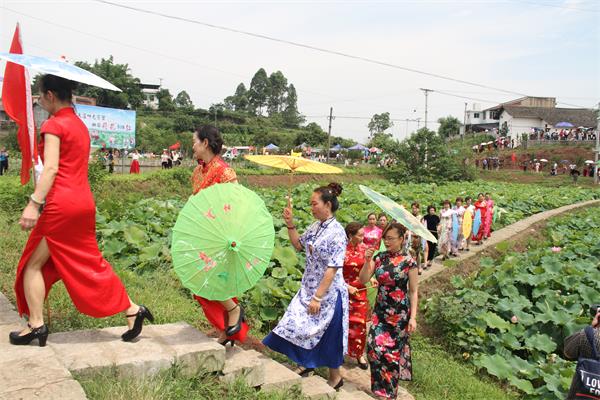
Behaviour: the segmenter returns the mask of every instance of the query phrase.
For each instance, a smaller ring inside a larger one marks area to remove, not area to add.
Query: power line
[[[58,24],[58,23],[24,13],[1,5],[0,8],[4,9],[10,12],[30,18],[50,25],[105,41],[116,44],[143,52],[191,65],[197,67],[222,73],[228,75],[239,77],[244,79],[248,79],[248,76],[198,63],[185,58],[181,58],[159,52],[123,42],[84,31],[69,26]],[[299,88],[296,90],[301,93],[307,93],[321,96],[332,97],[328,95]]]
[[[256,33],[205,22],[189,18],[182,17],[159,12],[117,3],[105,0],[91,0],[96,2],[133,11],[198,25],[220,30],[285,44],[293,46],[318,51],[324,53],[336,55],[343,57],[383,66],[432,77],[459,83],[467,85],[474,86],[514,95],[527,96],[526,94],[459,79],[394,64],[373,59],[367,57],[359,56],[319,47]]]

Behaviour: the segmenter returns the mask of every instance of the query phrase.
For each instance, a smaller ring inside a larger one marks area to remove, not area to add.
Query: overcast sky
[[[113,0],[117,3],[309,45],[528,95],[557,97],[561,106],[594,107],[600,99],[600,5],[597,1],[561,0],[450,1],[438,0],[407,1],[271,2],[133,1]],[[519,96],[329,54],[191,23],[125,9],[93,1],[0,1],[0,49],[7,52],[16,22],[21,24],[25,53],[58,58],[62,54],[70,61],[89,61],[113,55],[116,62],[129,64],[132,74],[146,83],[161,83],[174,94],[186,89],[196,106],[206,108],[232,94],[240,81],[248,85],[257,68],[264,67],[268,73],[281,70],[298,91],[300,111],[326,129],[329,106],[334,108],[333,134],[365,142],[368,135],[367,124],[373,113],[390,112],[393,119],[424,119],[425,102],[421,87],[478,99],[465,99],[434,92],[429,95],[429,120],[434,121],[443,116],[454,115],[462,121],[465,102],[478,103],[484,108]],[[416,122],[396,121],[391,133],[401,139],[418,126]]]

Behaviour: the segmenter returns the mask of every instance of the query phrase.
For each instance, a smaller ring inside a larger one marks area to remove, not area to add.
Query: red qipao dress
[[[237,182],[237,177],[235,172],[220,156],[216,156],[207,164],[202,163],[195,168],[192,177],[193,194],[197,194],[199,191],[215,184],[233,182]],[[224,331],[227,327],[227,310],[222,306],[220,302],[210,300],[194,295],[194,299],[201,305],[207,319],[217,330]],[[233,340],[244,341],[246,338],[248,330],[248,325],[244,322],[240,331],[229,338]],[[237,299],[233,299],[237,304]]]
[[[481,220],[478,231],[472,235],[472,242],[479,242],[483,240],[484,236],[484,229],[487,212],[487,205],[485,200],[481,201],[478,200],[473,204],[475,208],[474,215],[479,211],[480,212]]]
[[[60,110],[41,126],[41,135],[52,134],[60,138],[60,153],[58,173],[46,198],[46,204],[40,217],[30,235],[18,265],[15,287],[19,315],[30,315],[23,288],[23,274],[26,264],[42,239],[45,238],[49,249],[50,257],[42,269],[47,295],[52,285],[61,279],[78,311],[93,317],[106,317],[126,310],[130,305],[127,293],[122,283],[108,262],[101,255],[96,240],[95,205],[88,179],[88,162],[90,151],[90,136],[88,130],[70,106]],[[42,140],[39,146],[42,157],[44,144]]]
[[[349,327],[348,350],[348,356],[356,358],[360,358],[364,353],[366,342],[366,331],[367,314],[369,307],[365,286],[359,281],[359,274],[365,262],[365,253],[368,247],[363,242],[356,245],[349,243],[347,244],[343,268],[343,273],[346,283],[358,289],[362,289],[353,295],[349,295]]]

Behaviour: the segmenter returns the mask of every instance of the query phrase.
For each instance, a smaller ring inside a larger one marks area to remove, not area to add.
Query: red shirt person
[[[88,179],[88,162],[90,151],[90,134],[71,106],[72,89],[76,86],[74,82],[52,75],[44,75],[41,80],[41,90],[40,105],[52,115],[41,127],[41,142],[39,146],[44,163],[44,169],[19,222],[23,229],[28,230],[33,228],[18,265],[15,286],[18,312],[29,316],[28,330],[10,333],[10,343],[18,345],[27,344],[38,338],[40,347],[44,345],[49,332],[43,320],[43,302],[55,282],[62,280],[75,306],[80,312],[96,318],[109,316],[125,311],[130,329],[122,335],[122,340],[129,341],[140,335],[144,319],[154,320],[152,314],[143,306],[138,306],[130,300],[123,284],[100,252],[96,240],[95,205]],[[43,213],[39,210],[43,204]]]
[[[214,126],[201,126],[194,134],[194,155],[200,162],[193,172],[192,179],[193,194],[197,194],[201,190],[213,185],[221,183],[237,183],[237,178],[235,172],[219,155],[222,149],[223,141],[219,131]],[[224,301],[213,301],[194,295],[194,297],[202,307],[207,319],[220,333],[219,342],[225,346],[229,341],[233,346],[234,340],[245,341],[249,327],[244,320],[244,312],[235,298]]]

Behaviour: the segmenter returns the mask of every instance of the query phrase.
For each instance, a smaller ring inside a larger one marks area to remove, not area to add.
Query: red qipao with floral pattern
[[[233,183],[237,182],[237,177],[235,172],[220,156],[216,156],[207,164],[202,163],[195,168],[192,177],[193,194],[197,194],[201,190],[216,184],[223,183]],[[194,295],[194,299],[201,305],[207,319],[217,330],[224,331],[227,327],[226,325],[228,321],[227,311],[220,302],[210,300]],[[244,322],[240,331],[236,334],[230,337],[230,339],[241,341],[245,341],[248,330],[248,325]],[[237,303],[237,298],[232,300]]]
[[[349,327],[348,350],[348,355],[355,358],[360,358],[364,353],[366,342],[366,331],[367,314],[369,309],[369,305],[367,297],[367,292],[364,285],[359,281],[359,274],[365,262],[365,253],[368,247],[363,242],[356,245],[348,243],[343,267],[343,272],[344,278],[347,284],[361,290],[352,295],[349,294]]]
[[[18,265],[15,286],[17,305],[19,314],[30,315],[23,287],[23,273],[30,258],[42,240],[46,239],[50,255],[42,270],[47,296],[54,282],[62,280],[74,304],[79,311],[90,316],[99,318],[116,314],[127,309],[131,305],[125,288],[109,263],[101,256],[96,239],[96,208],[88,180],[88,162],[90,151],[90,136],[88,130],[70,106],[60,110],[44,123],[41,128],[42,141],[39,146],[42,157],[44,153],[43,135],[50,134],[60,137],[60,148],[58,172],[51,188],[47,195],[44,209],[29,237]]]

